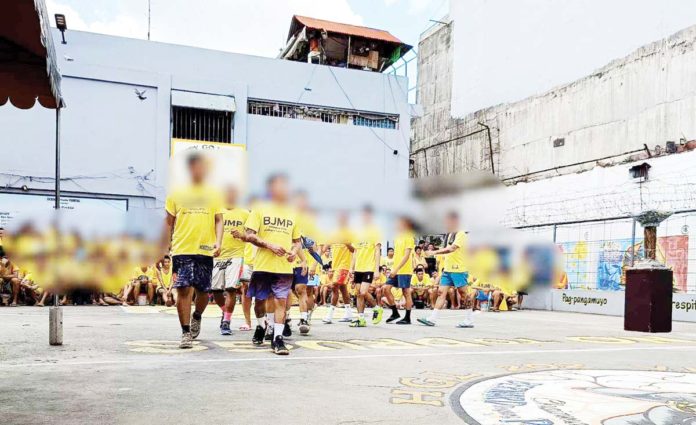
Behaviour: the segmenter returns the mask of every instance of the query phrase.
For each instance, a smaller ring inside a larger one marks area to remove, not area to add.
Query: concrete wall
[[[478,130],[480,121],[492,127],[492,141],[496,174],[509,183],[522,179],[538,179],[592,168],[597,160],[611,156],[618,156],[605,162],[625,160],[629,155],[620,154],[642,148],[645,143],[652,148],[669,140],[696,139],[696,52],[693,45],[696,40],[696,27],[690,27],[666,39],[647,45],[579,80],[526,99],[477,111],[460,120],[449,118],[440,99],[426,94],[433,92],[451,91],[450,74],[445,78],[434,77],[429,68],[434,62],[440,71],[453,55],[466,55],[450,44],[450,49],[432,51],[439,38],[451,38],[451,27],[443,26],[437,31],[425,35],[419,46],[423,67],[419,77],[419,87],[424,95],[420,98],[426,117],[435,116],[438,124],[427,124],[414,120],[413,161],[416,176],[459,173],[476,169],[491,169],[484,133],[462,138],[425,151],[416,150]],[[565,146],[553,148],[553,140],[564,137]],[[565,167],[586,160],[589,164]],[[561,167],[551,172],[541,173],[537,171]]]
[[[407,192],[410,109],[407,99],[407,80],[400,76],[311,65],[301,63],[74,31],[66,33],[68,45],[56,44],[67,107],[63,113],[63,186],[66,191],[122,195],[134,201],[131,206],[160,206],[163,201],[170,145],[170,94],[173,89],[235,97],[237,109],[234,119],[234,142],[246,145],[249,154],[251,191],[260,192],[267,173],[283,170],[296,177],[296,183],[321,197],[328,207],[354,207],[367,198],[384,209],[393,209]],[[0,110],[0,142],[4,153],[0,158],[0,186],[17,188],[26,185],[33,191],[52,188],[54,124],[53,113],[38,107],[24,112],[7,105]],[[400,115],[399,130],[372,128],[249,115],[246,108],[250,98]],[[146,90],[146,99],[140,101],[134,91]],[[385,199],[384,193],[392,193],[393,200]]]

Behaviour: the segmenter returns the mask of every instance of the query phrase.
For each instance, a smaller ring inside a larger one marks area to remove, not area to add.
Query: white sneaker
[[[332,319],[327,317],[322,320],[324,324],[333,324]]]

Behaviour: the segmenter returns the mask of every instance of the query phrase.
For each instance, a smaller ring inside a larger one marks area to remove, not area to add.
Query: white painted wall
[[[315,65],[68,30],[66,45],[56,44],[67,108],[63,112],[63,164],[64,190],[125,196],[133,201],[130,206],[160,207],[163,201],[170,145],[170,92],[176,90],[234,96],[237,108],[234,120],[234,142],[246,145],[249,155],[251,192],[261,193],[265,178],[271,172],[284,171],[312,194],[316,202],[329,208],[358,208],[367,201],[382,210],[395,211],[407,197],[410,109],[407,98],[407,79],[399,76]],[[54,113],[38,107],[24,112],[7,105],[0,109],[0,142],[4,153],[0,158],[0,185],[18,188],[25,184],[32,190],[51,189],[53,170]],[[314,105],[400,115],[399,130],[393,130],[248,115],[248,98]],[[139,100],[134,92],[135,88],[146,91],[146,100]]]

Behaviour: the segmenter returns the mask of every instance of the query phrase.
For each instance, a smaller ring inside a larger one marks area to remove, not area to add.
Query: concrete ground
[[[271,355],[268,346],[257,348],[250,345],[251,333],[237,331],[229,338],[218,334],[218,307],[210,306],[203,323],[203,330],[193,351],[177,349],[180,332],[174,310],[157,307],[64,307],[64,346],[48,346],[48,308],[0,308],[0,424],[66,423],[75,424],[115,423],[120,424],[201,423],[243,424],[268,423],[299,424],[439,424],[458,423],[613,424],[686,423],[696,409],[696,324],[676,323],[671,334],[646,334],[622,331],[622,318],[552,312],[528,311],[477,314],[475,329],[455,329],[460,312],[444,312],[438,327],[382,325],[353,330],[344,323],[321,324],[322,310],[315,312],[311,336],[293,335],[288,341],[292,349],[289,357]],[[240,318],[234,318],[233,330],[239,326]],[[414,311],[415,318],[428,312]]]

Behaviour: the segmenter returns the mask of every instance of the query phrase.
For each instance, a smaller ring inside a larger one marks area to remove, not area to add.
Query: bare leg
[[[176,288],[177,298],[176,306],[179,319],[182,326],[188,326],[190,323],[191,309],[191,305],[193,294],[193,288],[189,287],[184,288]]]
[[[246,295],[248,288],[248,283],[242,283],[242,292],[241,297],[243,312],[247,326],[251,328],[251,319],[250,315],[251,307],[251,298],[247,297]]]
[[[19,292],[20,292],[21,283],[19,279],[17,278],[12,278],[10,281],[11,285],[12,295],[13,296],[11,306],[17,306]]]

